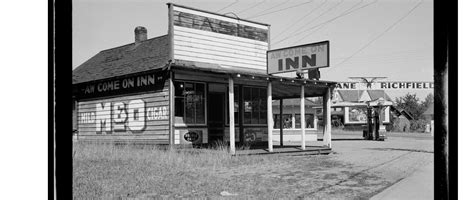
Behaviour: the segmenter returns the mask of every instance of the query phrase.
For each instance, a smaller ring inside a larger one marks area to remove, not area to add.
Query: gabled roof
[[[412,115],[407,111],[403,109],[398,109],[393,106],[391,106],[391,111],[393,111],[397,116],[398,117],[403,116],[409,120],[413,120],[414,119]]]
[[[133,43],[102,51],[97,54],[78,67],[73,72],[73,84],[108,78],[123,75],[161,68],[166,65],[170,57],[169,52],[170,52],[168,35],[153,38],[143,41],[137,45]]]
[[[363,90],[337,90],[340,96],[342,101],[353,102],[358,102],[360,98],[364,92]]]
[[[386,100],[391,101],[391,98],[387,95],[389,94],[386,94],[384,90],[367,90],[368,93],[371,99],[374,100],[381,98],[384,98]]]
[[[372,101],[375,100],[379,99],[381,97],[385,99],[385,100],[392,101],[390,97],[386,94],[384,90],[335,90],[340,93],[339,94],[340,96],[342,101],[349,102],[357,102],[361,101],[361,97],[367,92],[367,93]]]

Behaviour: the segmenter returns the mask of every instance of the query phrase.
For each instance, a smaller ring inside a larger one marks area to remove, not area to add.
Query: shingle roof
[[[108,78],[123,75],[161,68],[165,66],[170,57],[169,52],[170,53],[168,35],[157,37],[146,40],[137,45],[133,43],[102,51],[97,54],[78,67],[73,72],[73,84]]]

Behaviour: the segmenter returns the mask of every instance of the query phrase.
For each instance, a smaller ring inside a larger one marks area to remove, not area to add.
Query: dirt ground
[[[368,199],[388,187],[408,176],[421,167],[428,165],[433,166],[433,137],[427,134],[390,133],[386,141],[372,141],[360,140],[360,134],[348,133],[339,134],[335,132],[333,136],[332,147],[334,153],[327,155],[259,155],[245,158],[238,156],[227,159],[215,160],[229,162],[219,167],[210,159],[211,164],[202,163],[209,159],[204,159],[199,165],[182,161],[172,168],[166,168],[169,164],[162,163],[174,161],[167,159],[157,160],[168,154],[155,151],[132,150],[128,153],[112,149],[111,156],[115,151],[125,153],[123,156],[119,154],[112,158],[108,156],[96,156],[87,152],[81,156],[77,155],[74,167],[74,187],[75,199],[113,199],[122,197],[136,199],[193,199],[197,198],[214,199]],[[315,145],[322,145],[321,141],[308,142],[306,146]],[[180,159],[190,159],[184,156]],[[186,164],[190,167],[181,166]]]
[[[433,166],[433,140],[431,136],[424,134],[411,135],[405,134],[394,134],[385,141],[343,140],[337,140],[332,143],[334,153],[326,156],[276,156],[274,165],[269,170],[267,166],[250,168],[237,168],[216,172],[217,176],[225,180],[240,180],[233,184],[234,188],[226,188],[229,193],[236,194],[235,198],[256,198],[327,199],[368,199],[388,187],[408,176],[421,167],[428,165]]]

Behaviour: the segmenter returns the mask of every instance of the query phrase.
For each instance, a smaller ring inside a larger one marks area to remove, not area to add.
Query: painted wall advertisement
[[[138,92],[155,90],[159,90],[163,88],[165,82],[168,77],[168,71],[154,71],[156,72],[142,73],[131,76],[125,76],[107,79],[96,81],[81,83],[74,85],[73,92],[77,99],[82,99],[108,96]]]
[[[158,124],[158,121],[168,120],[169,116],[168,106],[161,106],[152,104],[148,105],[145,99],[131,99],[133,100],[115,101],[105,101],[93,104],[88,104],[79,110],[78,115],[78,124],[80,129],[89,132],[94,132],[97,134],[110,134],[124,132],[141,133],[151,126]]]

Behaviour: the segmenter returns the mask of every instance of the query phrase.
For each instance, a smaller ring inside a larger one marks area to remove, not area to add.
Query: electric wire
[[[216,11],[217,12],[219,12],[227,8],[228,8],[233,5],[237,3],[238,3],[239,0],[234,0],[236,1],[232,3]]]
[[[274,38],[275,39],[277,38],[284,33],[289,30],[294,26],[300,22],[303,21],[301,20],[312,14],[317,10],[322,8],[324,4],[325,4],[329,1],[327,0],[324,1],[324,2],[317,6],[313,9],[310,11],[305,15],[301,17],[296,20],[295,19],[296,23],[291,23],[291,25],[289,26],[283,26],[286,27],[283,31],[275,35]]]
[[[335,17],[318,24],[302,31],[298,32],[293,35],[290,35],[285,38],[282,39],[272,44],[273,45],[280,43],[295,36],[299,35],[306,32],[331,22],[339,18],[347,15],[361,9],[366,7],[378,1],[379,0],[375,0],[375,1],[362,6],[358,8],[353,9],[353,10],[346,12],[343,13]]]
[[[344,60],[328,70],[329,71],[335,68],[336,67],[341,65],[349,60],[366,48],[372,44],[375,41],[380,38],[397,25],[404,19],[410,15],[415,9],[423,3],[423,0],[422,0],[418,3],[400,18],[397,20],[391,25],[376,37],[364,45],[354,53],[350,56],[345,59]]]
[[[313,30],[306,35],[301,38],[298,40],[293,43],[295,43],[299,42],[304,39],[311,35],[312,35],[312,33],[325,27],[325,25],[329,24],[331,22],[333,21],[330,21],[330,22],[326,22],[322,24],[321,24],[319,28],[315,30]],[[354,5],[340,14],[341,16],[351,13],[354,8],[355,10],[355,7],[364,2],[363,1],[363,0],[360,1],[360,2]],[[334,20],[338,18],[337,16]]]
[[[330,11],[337,7],[342,3],[345,1],[343,0],[340,1],[336,4],[330,8],[328,9],[324,12],[312,19],[309,21],[313,22]],[[291,37],[291,35],[295,33],[296,32],[297,32],[303,28],[303,27],[300,28],[295,30],[289,34],[288,35],[290,36],[286,36],[288,37],[286,38]],[[278,40],[277,42],[279,42]]]
[[[252,5],[249,7],[236,12],[237,13],[240,15],[243,13],[249,11],[247,10],[251,10],[251,9],[256,7],[261,4],[265,2],[264,0],[260,2]]]
[[[250,17],[246,17],[249,19],[250,19],[263,16],[274,13],[287,10],[293,8],[298,7],[305,4],[311,3],[314,0],[310,0],[310,1],[302,3],[288,7],[281,9],[273,11],[266,13],[265,13],[258,15]]]
[[[267,11],[271,10],[284,4],[285,4],[291,0],[287,0],[283,2],[269,8],[259,12],[259,13],[263,13]],[[247,18],[249,18],[248,16]]]

